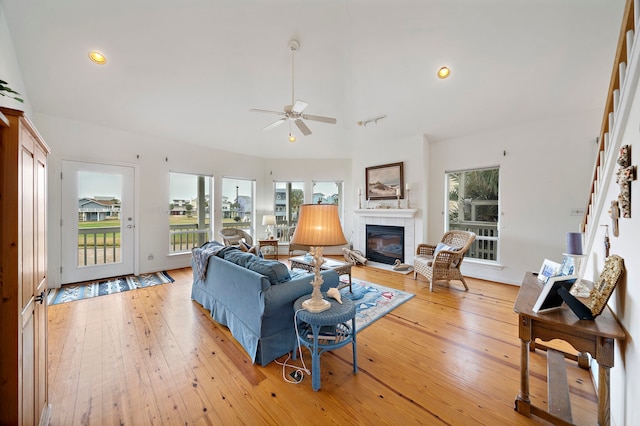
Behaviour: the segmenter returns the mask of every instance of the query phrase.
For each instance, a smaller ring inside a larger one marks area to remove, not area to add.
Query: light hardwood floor
[[[523,417],[513,410],[520,379],[517,316],[512,309],[519,287],[468,279],[470,292],[464,292],[460,283],[436,284],[431,294],[425,279],[362,266],[353,268],[353,277],[412,292],[416,296],[358,334],[358,374],[352,372],[350,346],[321,355],[321,391],[312,392],[310,376],[298,384],[285,383],[281,365],[255,366],[224,326],[214,323],[200,305],[190,300],[191,268],[168,271],[175,283],[49,307],[50,400],[52,405],[51,425],[121,425],[166,424],[170,425],[291,424],[488,425],[545,424],[541,419]],[[569,361],[568,373],[575,424],[595,424],[597,403],[589,373]],[[530,356],[530,394],[535,405],[546,406],[546,358],[539,350]],[[310,365],[310,355],[304,350],[305,362]]]

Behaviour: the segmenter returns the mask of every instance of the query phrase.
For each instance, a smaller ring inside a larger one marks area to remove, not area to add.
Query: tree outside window
[[[255,214],[254,195],[255,181],[250,179],[228,178],[226,177],[222,179],[222,228],[238,228],[243,230],[251,235],[254,235]]]
[[[288,242],[290,232],[297,223],[300,207],[304,202],[304,182],[274,182],[274,214],[276,217],[276,229],[275,233],[276,237],[282,241]]]

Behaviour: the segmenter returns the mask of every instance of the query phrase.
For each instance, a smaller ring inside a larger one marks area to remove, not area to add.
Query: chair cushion
[[[432,256],[426,255],[416,255],[414,258],[414,265],[417,263],[422,264],[429,267],[432,266],[433,258]]]

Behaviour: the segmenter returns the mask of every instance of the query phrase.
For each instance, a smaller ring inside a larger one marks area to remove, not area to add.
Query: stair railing
[[[620,100],[627,78],[627,68],[635,40],[635,29],[637,18],[636,13],[640,0],[627,0],[625,8],[609,87],[600,133],[598,139],[598,153],[596,157],[587,206],[581,226],[582,232],[588,235],[595,233],[597,229],[591,229],[590,225],[596,225],[597,218],[606,200],[599,199],[600,185],[603,181],[607,171],[605,167],[612,162],[607,162],[613,154],[610,149],[616,120],[620,119]]]

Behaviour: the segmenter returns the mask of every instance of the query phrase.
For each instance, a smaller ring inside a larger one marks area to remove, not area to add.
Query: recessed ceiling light
[[[445,66],[440,68],[437,73],[438,78],[443,79],[447,78],[450,74],[450,70],[449,68]]]
[[[90,51],[89,53],[89,57],[91,61],[99,65],[104,65],[106,62],[106,57],[99,52],[95,51]]]

